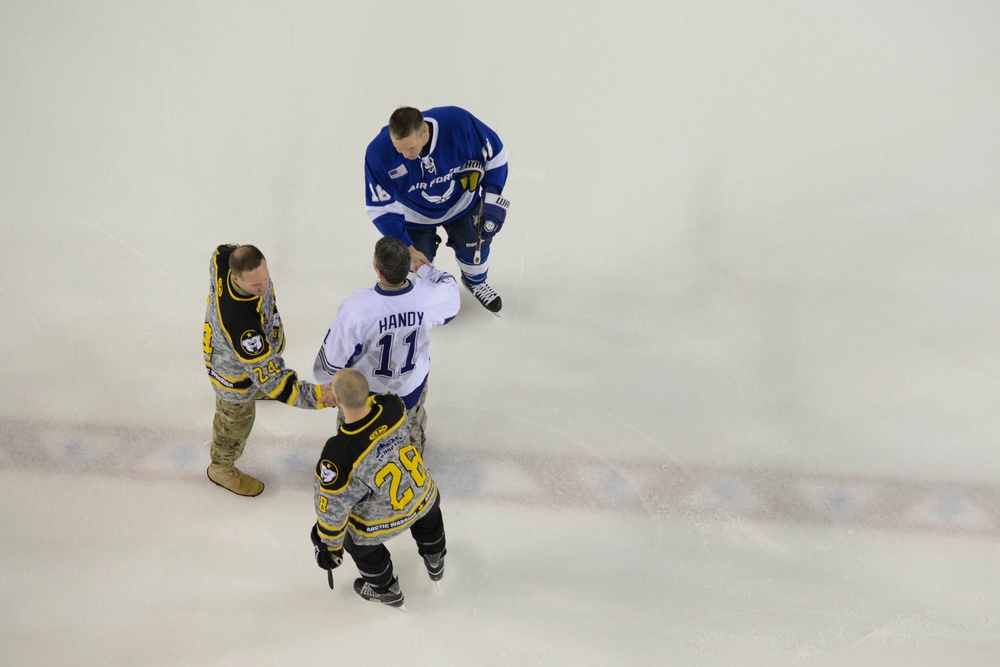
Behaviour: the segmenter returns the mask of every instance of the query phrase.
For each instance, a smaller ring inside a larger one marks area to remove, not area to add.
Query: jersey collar
[[[413,290],[413,282],[409,280],[409,284],[404,288],[397,290],[389,290],[385,289],[377,282],[374,289],[377,294],[384,296],[396,296],[409,293]]]

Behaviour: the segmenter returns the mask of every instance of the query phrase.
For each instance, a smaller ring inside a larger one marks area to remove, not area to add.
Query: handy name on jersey
[[[420,311],[406,311],[408,312],[390,314],[379,321],[379,335],[389,329],[418,326],[421,325],[424,317],[424,312]]]

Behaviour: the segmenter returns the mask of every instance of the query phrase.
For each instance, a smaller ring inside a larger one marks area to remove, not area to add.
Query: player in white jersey
[[[341,304],[314,362],[314,376],[319,384],[328,384],[338,370],[351,367],[364,375],[375,393],[391,392],[403,398],[411,440],[421,454],[424,450],[426,417],[424,409],[430,363],[430,328],[448,323],[457,313],[460,305],[458,287],[454,277],[429,265],[421,265],[416,275],[410,274],[410,251],[402,241],[386,235],[376,243],[373,264],[379,282],[372,288],[357,290]]]

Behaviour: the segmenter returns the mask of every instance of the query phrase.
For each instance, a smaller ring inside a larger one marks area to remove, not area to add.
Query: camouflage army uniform
[[[286,367],[280,355],[284,348],[285,338],[277,308],[272,282],[263,297],[239,294],[231,283],[228,257],[239,246],[223,245],[217,248],[210,261],[210,284],[204,327],[203,348],[206,370],[216,394],[216,403],[211,454],[213,464],[232,465],[242,454],[255,418],[255,394],[259,390],[271,399],[304,409],[320,409],[321,388],[317,385],[299,380],[296,372]]]

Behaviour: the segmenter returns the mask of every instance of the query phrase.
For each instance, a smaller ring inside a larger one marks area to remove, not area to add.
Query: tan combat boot
[[[264,484],[255,478],[242,472],[234,466],[229,466],[217,464],[211,464],[207,470],[208,478],[216,484],[236,494],[250,497],[259,495],[264,490]]]

